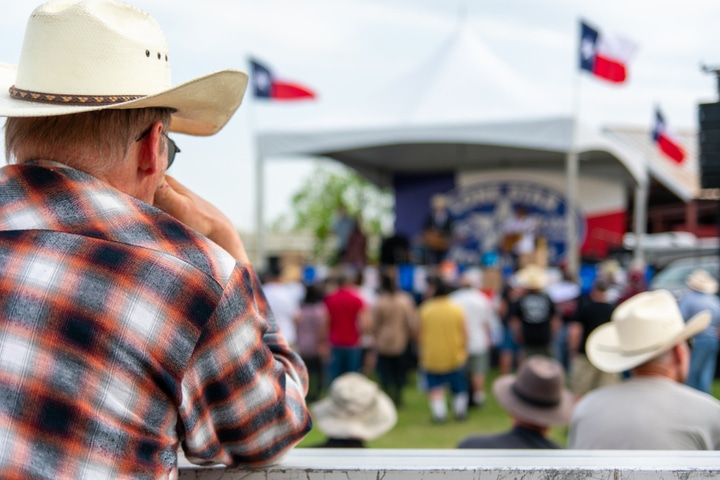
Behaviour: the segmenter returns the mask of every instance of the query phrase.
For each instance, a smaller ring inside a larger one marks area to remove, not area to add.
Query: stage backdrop
[[[455,239],[452,255],[459,263],[478,264],[484,254],[497,251],[502,235],[502,227],[521,206],[537,222],[537,233],[548,239],[549,261],[556,264],[562,260],[565,250],[565,211],[566,203],[564,174],[533,170],[515,170],[509,171],[471,171],[426,173],[421,175],[399,175],[394,180],[396,199],[396,232],[413,240],[418,238],[427,215],[431,197],[436,193],[448,194],[451,211],[456,220],[454,227]],[[626,222],[626,191],[617,183],[581,176],[578,181],[579,209],[576,214],[578,228],[576,234],[583,255],[600,258],[606,256],[608,248],[620,245]]]

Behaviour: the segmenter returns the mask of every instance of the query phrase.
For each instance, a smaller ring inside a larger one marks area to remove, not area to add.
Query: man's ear
[[[683,352],[682,349],[681,343],[676,343],[678,344],[674,345],[672,351],[675,358],[675,359],[679,361],[682,357]]]
[[[678,364],[684,360],[689,361],[690,353],[690,349],[686,342],[688,341],[683,341],[676,344],[673,348],[673,353]]]
[[[162,134],[163,126],[162,122],[157,121],[151,125],[149,133],[144,136],[141,140],[140,151],[137,168],[138,168],[138,176],[142,176],[153,175],[162,169],[162,163],[161,154],[164,148]]]

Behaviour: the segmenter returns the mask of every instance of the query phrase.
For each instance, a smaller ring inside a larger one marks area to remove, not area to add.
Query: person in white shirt
[[[503,248],[506,252],[511,254],[515,269],[521,267],[521,257],[531,254],[535,249],[535,244],[538,225],[537,220],[532,216],[528,215],[526,208],[520,206],[516,208],[514,215],[505,222],[502,227],[503,239]]]
[[[263,277],[263,290],[268,303],[269,304],[278,326],[291,348],[295,348],[297,335],[296,330],[296,323],[300,315],[300,308],[301,298],[298,298],[298,292],[293,284],[284,282],[280,271],[276,269],[270,268]]]
[[[489,368],[491,340],[491,330],[493,318],[493,309],[489,298],[479,290],[479,283],[477,278],[469,274],[465,274],[460,277],[460,288],[450,294],[450,299],[461,307],[465,315],[465,319],[468,336],[468,340],[466,346],[468,354],[467,368],[470,379],[471,393],[471,401],[473,405],[483,406],[486,400],[485,387],[486,374]]]

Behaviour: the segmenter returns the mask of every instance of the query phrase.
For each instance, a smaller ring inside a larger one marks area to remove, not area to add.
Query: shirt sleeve
[[[289,348],[273,318],[254,272],[249,266],[237,265],[212,316],[204,327],[182,382],[182,401],[179,411],[179,428],[186,456],[192,463],[258,466],[274,462],[301,440],[311,427],[311,419],[304,400],[308,385],[307,371],[300,357]]]

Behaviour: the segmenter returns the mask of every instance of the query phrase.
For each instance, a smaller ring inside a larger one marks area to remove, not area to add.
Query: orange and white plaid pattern
[[[312,425],[304,400],[308,375],[300,358],[290,350],[276,326],[252,267],[239,264],[218,246],[157,209],[112,188],[84,173],[50,161],[0,168],[0,478],[176,478],[178,448],[182,446],[189,460],[202,464],[257,465],[276,459],[299,441]]]

